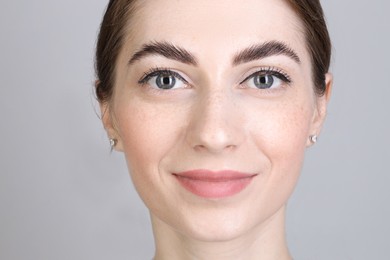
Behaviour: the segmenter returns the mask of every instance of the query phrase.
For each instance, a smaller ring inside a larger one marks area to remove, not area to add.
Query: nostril
[[[194,145],[194,150],[199,152],[206,149],[205,146],[201,145],[196,145],[195,147]]]
[[[226,148],[226,150],[234,150],[236,146],[237,145],[228,145]]]

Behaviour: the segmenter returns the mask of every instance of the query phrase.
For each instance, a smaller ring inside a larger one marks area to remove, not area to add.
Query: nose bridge
[[[222,87],[221,88],[215,87],[204,91],[199,97],[198,101],[195,105],[189,126],[187,137],[189,142],[192,147],[198,150],[207,150],[211,152],[219,152],[239,146],[243,139],[242,136],[242,131],[238,131],[241,125],[239,111],[234,95],[230,90],[230,88]]]

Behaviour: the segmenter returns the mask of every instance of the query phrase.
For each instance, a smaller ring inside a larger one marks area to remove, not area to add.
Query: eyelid
[[[145,84],[152,78],[159,75],[164,74],[171,76],[173,76],[187,84],[188,84],[188,81],[182,76],[177,72],[169,68],[155,67],[157,68],[153,68],[145,72],[141,78],[138,82],[140,84]]]
[[[261,73],[268,74],[277,77],[284,82],[288,84],[291,84],[292,82],[291,77],[285,72],[282,69],[274,67],[261,67],[256,70],[256,71],[252,73],[248,76],[242,81],[239,83],[242,84],[251,78]]]

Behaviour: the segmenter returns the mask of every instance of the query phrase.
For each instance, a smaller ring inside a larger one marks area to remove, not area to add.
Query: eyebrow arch
[[[166,58],[176,60],[183,63],[192,65],[196,66],[197,64],[196,57],[188,51],[184,49],[167,42],[150,42],[152,43],[144,44],[141,49],[134,54],[129,61],[129,65],[133,64],[136,61],[140,60],[145,57],[152,55],[158,55],[166,57]]]
[[[271,41],[260,44],[254,45],[241,51],[234,56],[233,63],[234,66],[244,63],[259,59],[262,59],[270,56],[279,55],[284,55],[289,57],[299,64],[301,62],[299,57],[294,50],[287,46],[285,43],[277,41]]]

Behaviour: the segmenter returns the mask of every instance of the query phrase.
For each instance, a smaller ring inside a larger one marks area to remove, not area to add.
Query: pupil
[[[173,76],[167,75],[161,75],[156,79],[156,83],[159,88],[162,89],[169,89],[173,88],[176,82],[175,78]]]
[[[272,76],[270,75],[260,75],[255,78],[255,82],[254,82],[257,88],[261,89],[265,89],[270,88],[273,84],[274,80]]]
[[[164,77],[163,80],[163,84],[169,84],[170,82],[170,78],[168,77]]]

